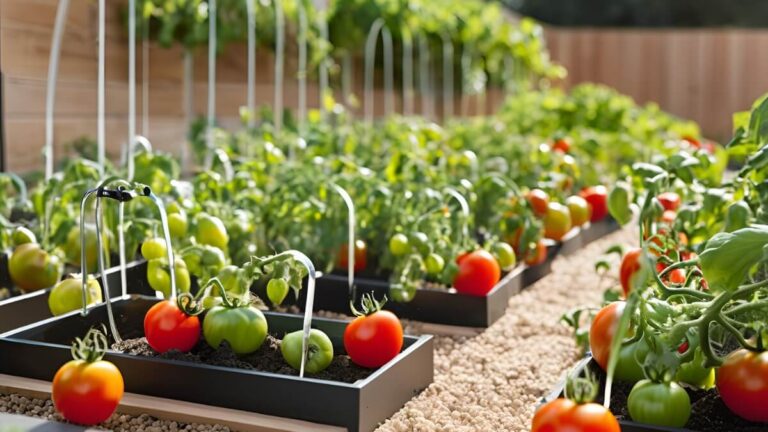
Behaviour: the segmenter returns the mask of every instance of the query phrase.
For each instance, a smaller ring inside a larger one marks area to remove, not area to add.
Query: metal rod
[[[69,0],[59,0],[53,33],[49,63],[46,102],[46,112],[45,147],[44,151],[45,165],[45,180],[50,179],[53,173],[54,161],[53,147],[54,133],[54,121],[53,123],[55,105],[56,87],[61,46],[69,5]],[[4,164],[0,164],[0,169],[4,169]],[[3,155],[0,160],[5,160]]]

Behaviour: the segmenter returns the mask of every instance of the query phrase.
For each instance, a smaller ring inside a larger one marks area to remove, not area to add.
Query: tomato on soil
[[[527,193],[526,198],[530,204],[534,212],[537,216],[542,217],[546,215],[548,210],[549,202],[549,196],[544,190],[538,189],[533,189]]]
[[[558,398],[542,406],[534,415],[531,432],[556,432],[560,431],[579,432],[597,431],[604,432],[620,432],[620,427],[614,415],[606,408],[599,404],[593,403],[580,404],[564,398]]]
[[[500,266],[494,257],[487,251],[480,249],[469,254],[459,262],[459,270],[454,279],[453,285],[456,290],[461,293],[479,296],[483,296],[490,292],[500,279],[501,273]]]
[[[377,302],[371,297],[366,295],[363,299],[363,308],[361,312],[353,311],[358,316],[348,324],[345,330],[343,339],[345,349],[351,360],[357,365],[368,368],[377,368],[387,363],[399,354],[403,344],[403,330],[400,321],[391,311],[381,310],[382,304]]]
[[[608,195],[606,187],[601,185],[590,187],[588,187],[582,190],[579,194],[589,203],[591,210],[591,222],[596,222],[605,218],[608,214],[607,199],[607,195]]]
[[[183,352],[188,352],[197,344],[200,334],[200,322],[198,317],[187,315],[177,304],[177,299],[172,299],[159,302],[152,306],[144,317],[144,330],[147,341],[154,350],[160,353],[164,353],[171,350],[177,350]]]
[[[718,390],[723,401],[730,410],[740,417],[755,422],[768,422],[768,351],[757,353],[742,348],[729,354],[724,363],[718,370],[716,381]]]

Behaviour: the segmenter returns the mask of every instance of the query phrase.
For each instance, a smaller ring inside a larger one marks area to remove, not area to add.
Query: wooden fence
[[[747,108],[753,99],[768,89],[768,31],[714,30],[580,30],[550,27],[545,32],[553,58],[569,69],[566,85],[584,81],[596,81],[611,85],[641,101],[658,101],[663,108],[679,115],[699,121],[707,135],[723,139],[730,134],[730,113]],[[0,69],[3,73],[4,122],[7,169],[20,172],[42,168],[46,80],[52,29],[56,11],[57,0],[2,0],[0,7]],[[63,42],[56,101],[55,130],[55,150],[57,157],[66,153],[65,143],[82,136],[94,137],[96,129],[96,15],[96,3],[88,0],[72,0]],[[180,48],[166,49],[152,45],[150,49],[149,137],[155,147],[178,153],[187,132],[183,106],[183,54]],[[128,87],[127,82],[127,39],[119,16],[124,1],[109,1],[107,15],[107,65],[106,132],[108,153],[115,156],[127,138]],[[232,45],[218,59],[216,112],[224,125],[236,126],[239,107],[246,103],[246,53],[244,45]],[[273,56],[264,49],[258,55],[256,98],[259,105],[271,103],[273,95]],[[207,69],[206,53],[202,50],[195,55],[194,74],[194,107],[197,114],[205,114]],[[284,94],[286,107],[297,107],[297,92],[294,55],[288,55]],[[500,101],[500,93],[493,92],[482,110],[472,101],[472,112],[492,110]],[[356,63],[354,91],[359,97],[362,93],[361,64]],[[311,80],[308,87],[310,106],[317,106],[317,88]],[[377,90],[376,107],[381,111],[383,96]],[[137,115],[141,115],[141,102],[139,98]],[[140,71],[141,50],[137,49]]]

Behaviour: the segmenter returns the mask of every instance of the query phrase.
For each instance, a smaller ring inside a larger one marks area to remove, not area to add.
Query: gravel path
[[[602,293],[610,282],[606,281],[600,286],[600,279],[594,271],[594,263],[607,247],[615,243],[632,243],[635,232],[631,230],[622,230],[595,242],[573,255],[556,259],[552,273],[510,300],[506,316],[476,337],[435,337],[435,382],[380,427],[378,432],[425,431],[528,431],[533,413],[540,397],[549,391],[569,367],[577,361],[578,353],[568,329],[558,322],[561,315],[576,306],[598,306],[602,300]]]
[[[578,354],[568,329],[558,322],[561,315],[576,306],[597,306],[602,300],[602,293],[609,281],[601,281],[594,271],[594,262],[608,246],[617,243],[632,243],[635,231],[623,230],[595,242],[570,257],[557,257],[551,274],[511,299],[506,315],[492,326],[476,336],[466,337],[439,336],[435,338],[435,382],[380,427],[378,432],[433,431],[528,431],[533,413],[539,398],[549,390],[577,360]],[[155,431],[229,431],[225,426],[187,424],[157,419],[147,415],[135,416],[115,414],[103,427],[118,431],[140,430]],[[0,395],[0,411],[59,420],[50,400],[31,399],[16,395]],[[410,322],[405,325],[410,332],[419,332],[419,323]]]

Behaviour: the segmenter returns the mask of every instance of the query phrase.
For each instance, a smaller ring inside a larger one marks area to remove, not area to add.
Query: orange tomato
[[[115,365],[108,361],[100,360],[90,363],[84,360],[71,360],[60,368],[54,377],[52,391],[52,396],[56,409],[69,421],[83,425],[95,425],[105,421],[114,413],[124,393],[124,382],[121,374]]]

